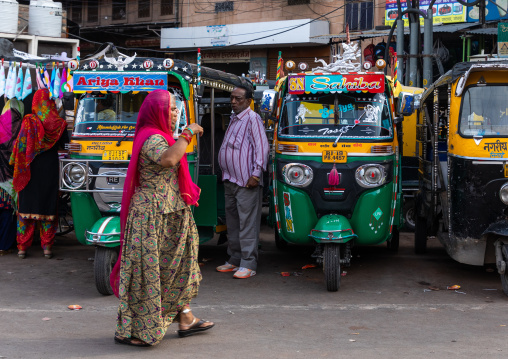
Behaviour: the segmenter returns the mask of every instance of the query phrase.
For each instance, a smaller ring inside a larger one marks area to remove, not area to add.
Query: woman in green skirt
[[[203,132],[202,127],[193,123],[185,129],[177,140],[173,140],[173,134],[178,118],[178,111],[174,97],[168,91],[158,90],[147,95],[140,109],[135,134],[132,154],[127,173],[122,200],[121,221],[122,232],[120,256],[111,274],[111,286],[120,301],[114,342],[138,346],[153,346],[161,341],[169,325],[174,321],[179,321],[179,336],[183,337],[212,328],[214,323],[195,318],[189,307],[190,300],[197,295],[201,276],[198,261],[199,237],[190,207],[198,202],[200,189],[191,181],[185,151],[193,136]]]

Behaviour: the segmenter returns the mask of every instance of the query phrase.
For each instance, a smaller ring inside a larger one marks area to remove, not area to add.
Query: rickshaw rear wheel
[[[505,270],[505,273],[500,275],[501,276],[501,280],[503,291],[507,296],[508,294],[508,270]],[[502,253],[504,261],[508,264],[508,244],[504,244],[502,248]]]
[[[277,249],[280,250],[286,250],[288,245],[288,244],[284,239],[280,238],[277,228],[276,227],[274,231],[275,235],[275,244]]]
[[[415,229],[415,215],[416,213],[415,208],[415,204],[414,200],[408,200],[408,201],[404,203],[403,209],[404,225],[404,229],[408,230],[409,231],[414,231]]]
[[[426,252],[427,246],[427,221],[425,217],[416,216],[415,225],[415,232],[414,236],[415,240],[415,254],[422,254]]]
[[[323,267],[327,289],[329,291],[333,292],[337,291],[340,287],[341,274],[340,257],[340,245],[335,243],[324,244],[323,263]]]
[[[97,246],[95,251],[94,270],[94,274],[96,287],[99,293],[106,295],[112,295],[113,291],[110,284],[110,276],[112,269],[116,262],[118,257],[118,253],[116,248],[113,248]]]

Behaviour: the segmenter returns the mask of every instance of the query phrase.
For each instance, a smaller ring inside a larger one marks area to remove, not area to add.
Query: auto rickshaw
[[[96,288],[103,295],[113,294],[109,282],[110,272],[117,259],[120,239],[120,214],[123,186],[131,153],[138,112],[144,99],[151,90],[166,89],[176,96],[180,119],[174,134],[176,139],[187,124],[198,122],[205,130],[203,137],[195,136],[186,151],[191,175],[202,191],[198,206],[193,209],[201,243],[211,239],[217,233],[224,238],[226,232],[223,188],[217,156],[227,124],[227,115],[231,113],[230,94],[237,85],[253,86],[247,79],[220,71],[194,65],[180,60],[135,58],[116,60],[107,57],[84,62],[73,72],[74,90],[77,102],[75,121],[70,142],[68,146],[70,157],[60,161],[61,178],[59,190],[70,193],[73,223],[78,241],[83,244],[96,246],[94,268]]]
[[[261,109],[276,116],[277,121],[274,131],[272,162],[272,193],[270,207],[274,213],[276,246],[283,247],[288,243],[302,245],[315,245],[316,249],[312,257],[323,266],[327,290],[336,291],[340,288],[341,266],[349,266],[352,258],[351,250],[354,245],[376,245],[387,242],[390,249],[397,250],[399,245],[400,209],[402,199],[399,137],[401,133],[395,125],[403,119],[394,112],[398,102],[394,97],[392,84],[381,70],[385,65],[382,59],[377,72],[331,72],[324,72],[321,68],[313,72],[290,73],[287,77],[281,79],[274,90],[265,90]],[[294,61],[286,61],[286,70],[294,70]],[[340,68],[340,64],[336,63],[327,68]],[[411,103],[411,97],[404,94],[406,102]]]
[[[472,62],[457,64],[423,93],[418,111],[417,137],[420,183],[416,203],[415,252],[425,253],[428,236],[436,236],[453,259],[461,263],[480,266],[494,263],[501,277],[503,290],[508,296],[508,275],[506,269],[508,258],[508,105],[508,62]]]

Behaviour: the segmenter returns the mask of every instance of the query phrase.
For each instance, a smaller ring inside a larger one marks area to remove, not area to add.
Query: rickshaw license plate
[[[104,151],[102,157],[103,160],[128,160],[128,152],[125,150],[107,150],[109,151]]]
[[[322,152],[322,161],[324,162],[343,163],[347,162],[347,151],[333,150],[326,150]]]

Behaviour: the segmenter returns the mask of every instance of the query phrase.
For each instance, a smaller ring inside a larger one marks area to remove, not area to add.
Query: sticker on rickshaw
[[[295,232],[292,213],[291,203],[290,198],[290,194],[286,192],[283,193],[284,204],[284,208],[286,223],[286,228],[287,232],[295,233],[293,232]]]
[[[128,152],[125,150],[109,150],[103,152],[102,157],[103,160],[117,160],[115,161],[124,160],[128,160]]]
[[[347,151],[333,150],[326,150],[322,152],[322,161],[326,163],[346,163],[347,161]]]

